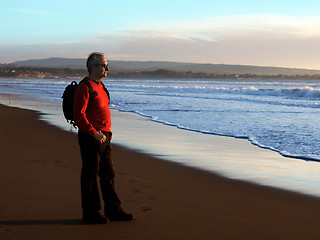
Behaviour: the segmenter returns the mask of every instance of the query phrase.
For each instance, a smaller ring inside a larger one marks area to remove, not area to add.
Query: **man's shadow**
[[[0,225],[15,226],[37,225],[71,225],[69,226],[76,225],[88,225],[80,219],[58,219],[56,220],[16,220],[0,221]]]

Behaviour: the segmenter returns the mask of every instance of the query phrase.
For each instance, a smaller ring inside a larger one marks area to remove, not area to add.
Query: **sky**
[[[199,0],[195,1],[181,0],[112,0],[57,0],[53,1],[37,0],[12,0],[2,2],[0,10],[0,63],[10,63],[15,61],[31,59],[40,59],[52,57],[79,58],[87,58],[90,53],[96,51],[103,52],[108,60],[145,61],[164,61],[269,66],[316,69],[320,69],[320,1],[270,0],[238,0]]]

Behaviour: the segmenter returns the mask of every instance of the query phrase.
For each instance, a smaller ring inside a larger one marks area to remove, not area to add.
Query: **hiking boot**
[[[84,222],[94,224],[105,224],[109,223],[109,219],[105,217],[98,213],[94,214],[84,214],[83,219]]]
[[[131,214],[124,212],[121,208],[121,210],[114,212],[110,215],[107,215],[108,219],[111,221],[130,221],[134,219],[133,214]]]

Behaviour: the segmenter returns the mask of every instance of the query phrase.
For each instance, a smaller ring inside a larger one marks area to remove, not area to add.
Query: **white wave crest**
[[[320,90],[312,87],[306,86],[302,88],[282,89],[259,89],[253,86],[249,87],[245,87],[240,89],[233,89],[242,94],[249,95],[273,96],[280,96],[294,98],[303,98],[316,99],[320,99]]]

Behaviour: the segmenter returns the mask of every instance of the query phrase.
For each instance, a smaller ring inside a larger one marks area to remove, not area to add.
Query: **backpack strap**
[[[105,86],[103,82],[101,82],[102,85],[104,89],[107,94],[109,101],[109,106],[110,104],[110,94],[106,87]]]
[[[90,102],[93,96],[93,89],[90,83],[87,78],[83,79],[81,82],[83,81],[88,87],[89,89],[89,102]]]
[[[92,99],[94,95],[94,93],[98,94],[96,93],[98,92],[94,92],[92,87],[88,79],[86,78],[80,81],[83,81],[88,86],[89,90],[89,104]],[[106,87],[105,86],[103,82],[101,82],[102,85],[104,89],[107,94],[109,101],[109,105],[110,103],[110,94]]]

